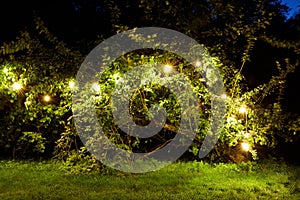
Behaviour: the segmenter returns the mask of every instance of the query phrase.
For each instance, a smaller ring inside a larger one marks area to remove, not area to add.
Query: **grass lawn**
[[[293,199],[297,200],[300,199],[300,167],[270,162],[265,162],[254,165],[238,164],[220,164],[213,166],[199,162],[177,163],[171,165],[161,170],[144,174],[130,174],[116,173],[113,175],[101,175],[94,173],[82,175],[69,174],[59,170],[62,164],[51,162],[46,163],[30,162],[0,161],[0,199]]]

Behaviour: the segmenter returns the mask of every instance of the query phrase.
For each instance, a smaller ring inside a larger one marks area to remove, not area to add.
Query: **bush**
[[[75,75],[84,57],[78,52],[67,48],[65,44],[50,34],[48,30],[39,19],[35,19],[37,28],[35,33],[22,32],[16,41],[4,44],[1,48],[0,81],[0,147],[4,156],[14,158],[21,158],[40,157],[49,158],[53,156],[66,161],[67,166],[77,163],[80,169],[85,162],[88,166],[83,171],[95,168],[98,164],[93,156],[87,153],[78,136],[72,118],[71,103],[72,91],[76,92],[74,86]],[[256,148],[257,146],[264,145],[270,148],[274,148],[279,140],[293,141],[299,132],[299,118],[283,111],[281,101],[285,86],[287,75],[293,72],[298,62],[291,64],[288,59],[284,62],[277,62],[278,74],[272,77],[269,82],[252,89],[248,89],[245,79],[239,70],[221,63],[218,59],[214,57],[214,62],[222,74],[227,91],[224,95],[227,106],[224,125],[221,136],[214,150],[206,159],[212,161],[244,161],[258,158]],[[97,82],[98,86],[101,90],[101,94],[96,94],[96,108],[99,121],[109,139],[125,150],[146,152],[150,153],[162,147],[172,139],[176,133],[180,119],[180,108],[177,97],[160,84],[146,84],[137,90],[135,95],[131,99],[131,110],[133,121],[141,125],[147,125],[152,117],[148,115],[148,108],[152,105],[158,103],[166,109],[168,114],[167,122],[159,133],[152,138],[142,139],[129,136],[120,130],[113,119],[111,103],[111,94],[116,82],[121,80],[123,74],[134,67],[144,64],[170,63],[181,73],[188,77],[193,85],[193,89],[198,99],[200,117],[198,133],[190,150],[196,157],[206,134],[211,116],[211,97],[203,83],[203,77],[186,61],[178,56],[168,52],[145,50],[141,50],[124,55],[112,63],[110,67]],[[245,52],[244,61],[248,59],[249,54],[248,50],[252,47],[253,37],[249,43],[249,49]],[[87,107],[83,102],[82,106],[76,107],[77,111],[84,112]],[[273,101],[265,102],[266,97],[272,97]],[[243,151],[242,146],[247,148],[251,155]]]

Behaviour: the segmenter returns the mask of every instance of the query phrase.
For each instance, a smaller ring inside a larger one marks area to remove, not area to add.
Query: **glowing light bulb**
[[[49,102],[51,99],[52,98],[48,95],[44,95],[43,99],[44,99],[45,102]]]
[[[8,69],[5,67],[3,70],[4,73],[7,74],[8,74]]]
[[[201,66],[201,62],[200,61],[196,61],[195,64],[196,67],[200,67]]]
[[[245,106],[243,106],[239,108],[239,112],[242,114],[247,113],[247,110]]]
[[[222,94],[221,97],[222,99],[226,99],[227,97],[227,95],[226,94]]]
[[[69,87],[72,89],[76,88],[75,87],[75,82],[73,81],[69,81]]]
[[[164,68],[163,69],[164,73],[168,74],[171,73],[171,72],[173,69],[171,65],[164,65]]]
[[[247,143],[243,142],[242,144],[241,142],[241,146],[244,151],[249,151],[250,147],[251,146]]]
[[[22,89],[22,85],[20,83],[16,82],[12,84],[14,85],[12,86],[13,90],[17,91],[21,89]]]
[[[95,92],[99,92],[100,91],[100,87],[98,83],[93,83],[92,87]]]

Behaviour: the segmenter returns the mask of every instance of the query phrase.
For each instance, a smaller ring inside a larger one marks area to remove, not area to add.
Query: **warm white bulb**
[[[100,87],[98,83],[94,83],[92,86],[92,87],[95,92],[99,92],[100,91]]]
[[[247,110],[245,106],[243,106],[239,108],[239,112],[242,114],[247,113]]]
[[[8,73],[8,69],[6,68],[4,68],[3,71],[6,75]]]
[[[196,61],[195,64],[196,67],[200,67],[201,66],[201,62],[200,61]]]
[[[222,94],[221,97],[222,99],[226,99],[227,97],[227,95],[226,94]]]
[[[173,69],[171,65],[164,65],[163,71],[165,71],[163,72],[167,74],[171,73],[172,69]]]
[[[71,89],[75,88],[75,82],[74,81],[70,81],[69,84],[69,86]]]
[[[242,144],[241,142],[241,146],[244,151],[249,151],[250,147],[251,146],[247,143],[243,142]]]
[[[45,95],[43,99],[44,99],[45,102],[49,102],[51,99],[51,98],[49,95]]]
[[[13,86],[13,90],[19,91],[18,90],[22,89],[22,85],[20,83],[16,82],[14,83],[13,84],[12,88]]]

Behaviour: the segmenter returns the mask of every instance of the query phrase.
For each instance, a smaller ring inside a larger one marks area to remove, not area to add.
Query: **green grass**
[[[101,175],[93,173],[81,175],[68,174],[58,169],[63,165],[59,163],[18,162],[10,161],[0,161],[0,199],[296,199],[300,199],[300,173],[299,166],[288,166],[284,164],[278,164],[270,162],[261,163],[256,165],[237,164],[220,164],[213,166],[199,162],[181,163],[175,163],[161,170],[144,174],[127,174],[117,173],[113,175]]]

